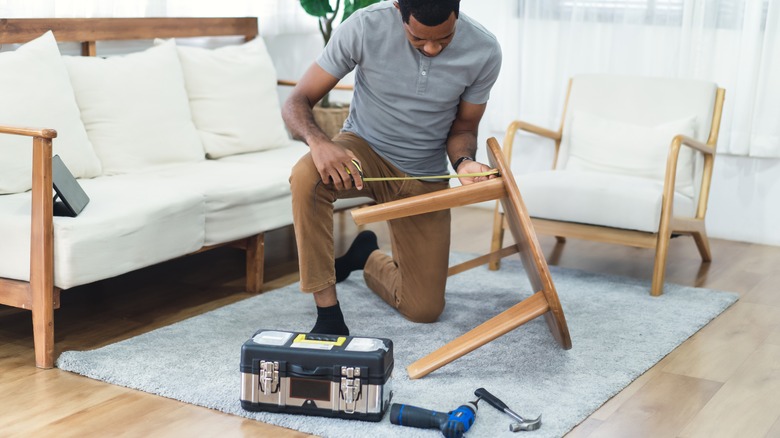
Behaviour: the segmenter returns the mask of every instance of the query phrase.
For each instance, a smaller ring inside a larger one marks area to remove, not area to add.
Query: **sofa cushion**
[[[270,230],[292,223],[289,178],[291,168],[306,151],[306,147],[286,147],[266,151],[232,156],[222,160],[210,160],[160,168],[142,174],[149,180],[163,180],[162,185],[178,185],[183,189],[201,192],[206,205],[205,244],[212,245],[227,242],[254,235],[261,231]]]
[[[2,99],[0,106],[0,124],[10,126],[56,129],[58,137],[53,140],[54,153],[60,155],[68,168],[77,177],[89,178],[101,174],[100,161],[92,148],[80,116],[70,81],[52,32],[48,32],[42,36],[19,47],[16,51],[0,53],[0,95]],[[32,141],[31,137],[0,134],[0,194],[23,192],[31,188]]]
[[[566,170],[552,170],[518,176],[518,186],[530,216],[539,218],[581,223],[649,232],[658,232],[662,198],[663,183],[650,179],[590,172]],[[693,217],[695,213],[695,205],[692,198],[677,192],[674,198],[673,210],[675,216],[686,217]]]
[[[653,126],[644,126],[607,119],[586,111],[576,111],[571,118],[571,142],[568,159],[565,168],[569,170],[591,171],[634,176],[648,178],[664,182],[667,159],[672,139],[679,134],[695,137],[695,117],[689,117]],[[676,190],[693,197],[694,150],[682,146],[678,158],[675,186]]]
[[[84,124],[90,139],[102,163],[104,174],[111,175],[132,172],[158,165],[205,160],[202,143],[193,123],[180,63],[174,42],[167,42],[140,52],[105,58],[70,56],[64,57]]]
[[[54,217],[54,285],[64,289],[118,275],[194,252],[203,246],[204,238],[205,206],[202,194],[177,186],[168,186],[134,175],[120,175],[79,181],[92,200],[78,217]],[[0,277],[29,281],[30,217],[30,192],[0,196],[0,239],[3,243],[0,247]]]
[[[182,66],[194,123],[201,137],[208,158],[218,158],[230,155],[257,151],[286,146],[290,140],[281,116],[277,86],[276,71],[262,38],[257,38],[242,45],[234,45],[213,49],[178,45],[178,51]]]
[[[255,167],[260,172],[269,163],[293,163],[291,164],[284,164],[291,166],[287,169],[289,181],[289,174],[297,160],[309,151],[308,147],[305,143],[292,139],[290,143],[293,148],[282,148],[277,150],[231,156],[223,158],[219,161],[228,162],[235,162],[249,164]],[[336,200],[334,204],[334,211],[340,211],[345,210],[364,205],[374,203],[373,199],[366,197],[359,197],[357,198],[344,198]],[[291,210],[287,214],[289,218],[287,224],[292,224]],[[290,210],[290,203],[284,206],[284,208]],[[290,202],[289,196],[286,202]]]

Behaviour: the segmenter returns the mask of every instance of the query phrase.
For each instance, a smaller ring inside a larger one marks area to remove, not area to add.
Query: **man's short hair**
[[[454,12],[456,18],[458,18],[460,0],[398,0],[399,6],[403,21],[408,24],[412,15],[417,21],[426,26],[436,26],[445,22],[450,16]]]

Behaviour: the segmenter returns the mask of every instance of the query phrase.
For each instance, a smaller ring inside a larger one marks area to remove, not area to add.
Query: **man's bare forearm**
[[[297,96],[293,95],[288,98],[283,107],[282,114],[283,118],[293,137],[304,142],[309,145],[316,144],[320,142],[329,140],[327,136],[315,122],[311,103],[303,96]]]
[[[477,150],[477,133],[469,131],[449,135],[447,142],[447,152],[450,162],[453,163],[463,156],[467,156],[471,158],[475,158]]]

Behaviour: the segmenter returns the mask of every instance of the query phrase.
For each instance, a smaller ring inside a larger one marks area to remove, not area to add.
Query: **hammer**
[[[478,388],[474,394],[481,399],[484,399],[487,403],[518,421],[519,422],[510,424],[510,431],[514,432],[523,431],[531,431],[539,429],[541,426],[541,414],[538,418],[531,420],[525,419],[507,407],[507,405],[484,388]]]

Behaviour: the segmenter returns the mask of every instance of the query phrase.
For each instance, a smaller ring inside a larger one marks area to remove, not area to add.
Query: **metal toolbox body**
[[[389,339],[342,336],[317,335],[275,330],[261,330],[243,344],[241,354],[241,407],[250,411],[265,411],[323,416],[370,421],[380,421],[389,405],[392,394],[390,386],[393,367],[393,344]]]

